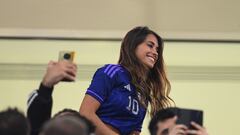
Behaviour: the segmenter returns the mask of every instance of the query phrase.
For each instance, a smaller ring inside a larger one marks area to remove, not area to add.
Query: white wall
[[[211,135],[235,135],[240,134],[238,130],[238,125],[240,109],[237,105],[240,101],[238,97],[240,85],[240,62],[238,58],[240,57],[240,44],[226,43],[201,43],[187,42],[183,43],[171,42],[166,42],[165,45],[164,55],[168,70],[169,77],[172,85],[171,95],[178,106],[183,107],[200,109],[204,109],[204,124]],[[75,41],[41,40],[0,40],[0,103],[0,110],[4,109],[9,106],[16,106],[26,112],[26,102],[28,94],[34,89],[38,88],[39,83],[44,73],[45,67],[49,60],[57,60],[59,50],[75,50],[77,54],[75,62],[80,66],[78,74],[78,80],[74,83],[60,83],[55,88],[54,95],[54,101],[53,114],[66,107],[72,108],[78,110],[86,89],[90,83],[91,77],[96,68],[106,63],[116,63],[118,59],[120,46],[120,42],[116,41]],[[149,120],[148,116],[144,122],[143,134],[148,135],[147,127]]]

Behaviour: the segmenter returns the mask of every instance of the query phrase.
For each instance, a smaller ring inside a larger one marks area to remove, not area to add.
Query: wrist
[[[51,88],[44,86],[43,83],[41,83],[38,90],[39,95],[43,95],[41,96],[47,98],[51,97],[52,93],[54,88],[53,87]]]
[[[53,84],[48,81],[44,79],[42,81],[42,85],[46,87],[51,88],[55,85]]]

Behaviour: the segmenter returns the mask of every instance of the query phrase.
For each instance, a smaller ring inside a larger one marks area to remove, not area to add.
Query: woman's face
[[[150,34],[146,37],[145,41],[138,45],[135,51],[136,56],[141,63],[147,67],[151,69],[152,68],[153,68],[155,63],[157,62],[158,56],[158,51],[157,51],[159,46],[158,45],[158,41],[154,34]]]

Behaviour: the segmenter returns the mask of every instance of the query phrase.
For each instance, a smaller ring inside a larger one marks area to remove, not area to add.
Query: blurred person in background
[[[0,112],[0,135],[29,135],[30,133],[30,127],[29,122],[23,113],[21,112],[16,108],[9,108]]]
[[[51,119],[52,106],[53,102],[52,94],[54,90],[54,86],[60,82],[65,79],[67,79],[71,81],[74,81],[76,77],[77,68],[76,64],[73,63],[66,60],[56,62],[52,61],[48,62],[48,66],[45,74],[41,83],[40,84],[39,89],[33,91],[30,95],[27,102],[28,104],[27,112],[27,116],[30,122],[32,128],[31,133],[31,135],[38,135],[44,124],[46,122]],[[68,116],[68,115],[80,117],[80,119],[86,122],[88,130],[87,133],[94,133],[95,131],[95,127],[92,123],[92,122],[80,115],[79,112],[71,109],[62,109],[64,110],[60,111],[56,114],[55,114],[53,118],[60,116]]]
[[[89,132],[89,126],[86,122],[83,117],[79,117],[78,115],[64,115],[56,117],[55,116],[52,120],[51,118],[47,123],[45,123],[39,135],[91,135]]]
[[[188,129],[188,127],[186,125],[182,124],[176,124],[178,117],[175,110],[177,109],[175,108],[167,108],[162,110],[161,110],[158,112],[156,114],[151,120],[148,128],[151,135],[189,135],[187,134],[196,135],[208,135],[207,131],[205,128],[194,122],[191,122],[191,125],[195,128],[193,129]]]

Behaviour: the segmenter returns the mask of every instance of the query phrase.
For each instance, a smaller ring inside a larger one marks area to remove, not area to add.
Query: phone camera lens
[[[69,53],[65,53],[63,57],[64,57],[64,59],[68,60],[72,57],[71,56]]]

